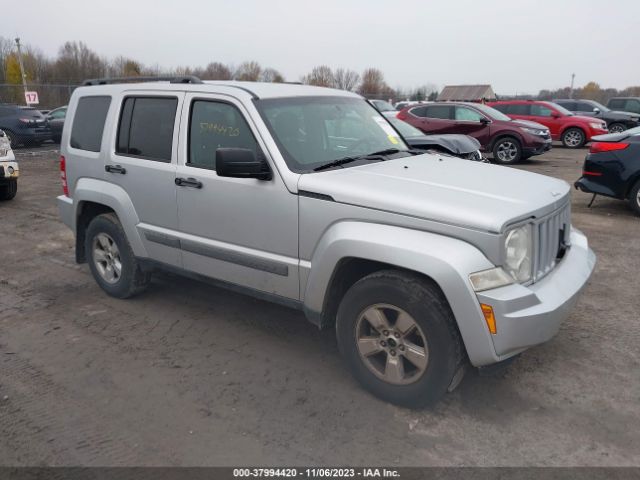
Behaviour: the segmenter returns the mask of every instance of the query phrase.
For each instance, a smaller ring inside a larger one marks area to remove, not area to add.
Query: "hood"
[[[588,116],[580,115],[574,115],[570,116],[562,117],[560,118],[568,122],[573,120],[577,120],[581,122],[596,123],[605,123],[603,119],[601,118],[596,118]]]
[[[423,147],[427,148],[431,146],[439,146],[444,148],[450,152],[456,154],[466,154],[474,152],[480,149],[480,143],[474,138],[466,135],[458,134],[443,134],[441,135],[426,135],[406,138],[407,142],[413,147]]]
[[[548,127],[536,122],[520,119],[515,119],[511,122],[525,127],[532,128],[540,129],[544,130],[548,130]]]
[[[543,216],[564,205],[569,196],[569,186],[566,182],[549,177],[506,167],[433,154],[424,154],[340,169],[301,175],[298,184],[299,190],[330,196],[337,202],[375,209],[491,232],[501,232],[510,223],[531,217]]]

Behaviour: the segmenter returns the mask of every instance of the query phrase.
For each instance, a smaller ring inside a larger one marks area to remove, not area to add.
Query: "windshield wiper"
[[[383,157],[397,153],[406,152],[415,155],[423,152],[415,150],[401,150],[397,148],[391,148],[357,156],[350,156],[338,159],[313,169],[315,171],[319,171],[330,168],[339,166],[359,160],[374,160],[385,161]]]

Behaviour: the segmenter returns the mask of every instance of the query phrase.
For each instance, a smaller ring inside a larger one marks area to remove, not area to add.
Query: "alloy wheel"
[[[365,309],[360,315],[356,324],[356,338],[358,352],[363,363],[376,377],[390,384],[401,385],[414,383],[423,375],[427,368],[429,360],[429,352],[426,337],[413,317],[401,308],[387,304],[376,304]]]
[[[92,248],[92,257],[97,270],[102,279],[111,284],[117,283],[122,274],[122,263],[119,250],[113,239],[107,233],[100,233],[94,237]]]
[[[516,146],[513,142],[509,141],[505,141],[500,143],[497,149],[497,155],[499,160],[503,162],[512,162],[516,158],[518,150]]]
[[[625,131],[625,129],[622,125],[616,124],[609,129],[609,133],[620,133],[624,131]]]
[[[567,146],[572,147],[576,147],[580,145],[583,141],[583,134],[580,132],[576,130],[572,130],[565,135],[565,142]]]

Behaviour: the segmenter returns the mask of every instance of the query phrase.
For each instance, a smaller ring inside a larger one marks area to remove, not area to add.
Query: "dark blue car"
[[[640,216],[640,126],[623,132],[597,136],[593,137],[589,153],[586,157],[583,168],[582,177],[575,182],[575,187],[582,191],[628,201],[633,210]]]
[[[0,130],[3,130],[10,140],[12,147],[20,145],[33,146],[38,146],[44,142],[52,139],[52,132],[47,120],[39,111],[31,107],[5,104],[0,104]]]

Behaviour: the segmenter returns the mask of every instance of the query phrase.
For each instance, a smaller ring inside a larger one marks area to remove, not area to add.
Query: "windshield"
[[[304,173],[327,163],[350,156],[360,156],[393,148],[403,152],[409,149],[389,122],[371,105],[362,98],[321,96],[322,97],[293,97],[256,100],[255,104],[278,146],[288,166],[292,171]]]
[[[406,122],[395,117],[387,118],[387,119],[398,131],[403,137],[407,138],[411,138],[424,136],[424,134],[419,130]]]
[[[372,100],[371,102],[373,103],[378,110],[382,112],[387,111],[396,111],[396,110],[389,102],[382,100]]]
[[[511,121],[512,119],[498,110],[483,104],[473,104],[474,108],[478,109],[480,111],[494,120],[503,121]]]

